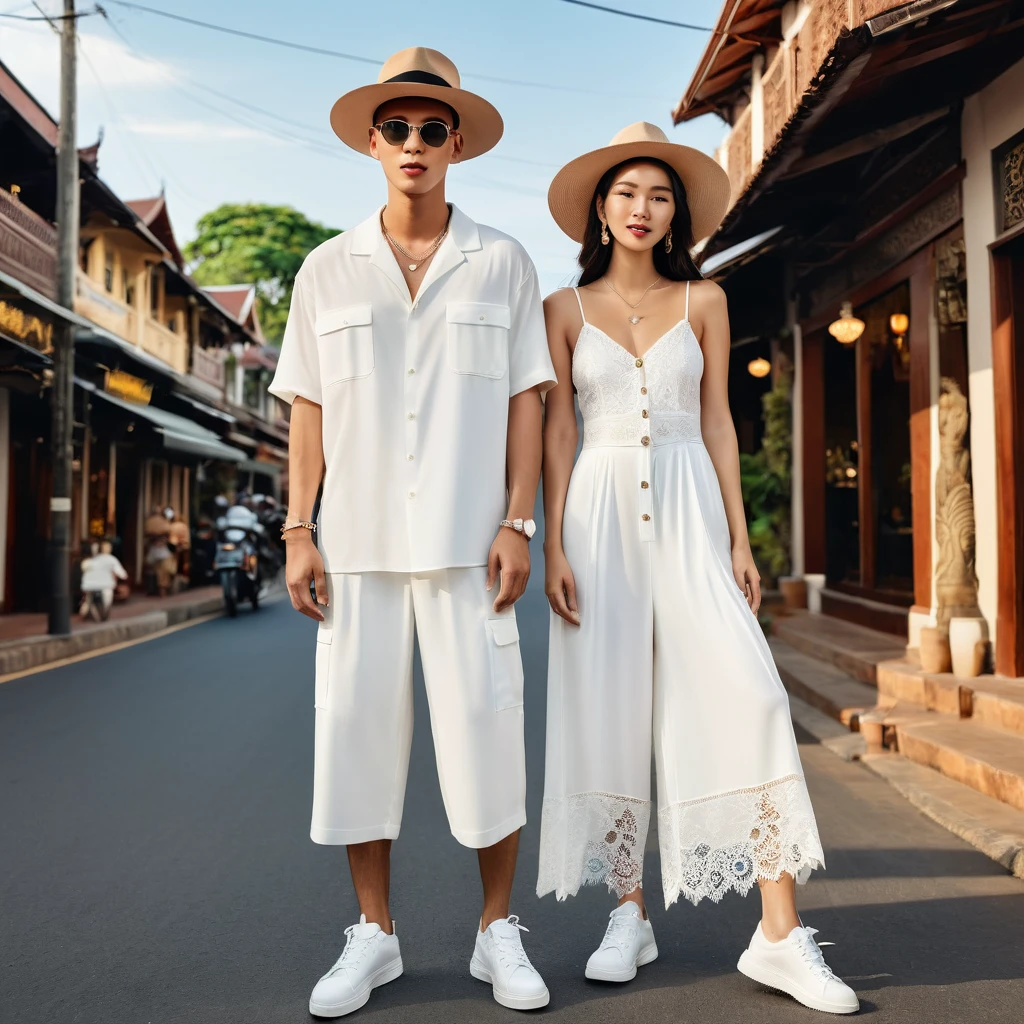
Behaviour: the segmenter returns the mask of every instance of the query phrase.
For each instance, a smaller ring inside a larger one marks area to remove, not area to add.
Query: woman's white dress
[[[575,895],[582,884],[604,883],[620,897],[642,883],[643,857],[651,815],[651,740],[657,772],[657,828],[666,908],[681,895],[695,903],[706,896],[717,902],[730,888],[745,894],[759,877],[776,880],[785,871],[802,881],[824,861],[783,688],[761,628],[732,576],[730,535],[717,474],[702,440],[700,420],[701,347],[688,322],[689,285],[685,316],[639,359],[585,319],[573,355],[573,377],[584,422],[584,444],[569,485],[563,523],[563,547],[574,573],[581,624],[575,628],[552,612],[550,630],[545,789],[537,894]]]

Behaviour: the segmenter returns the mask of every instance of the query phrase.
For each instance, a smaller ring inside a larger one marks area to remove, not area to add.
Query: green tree
[[[184,254],[199,285],[255,284],[257,288],[257,311],[265,334],[272,343],[281,344],[295,278],[305,256],[320,243],[338,234],[339,230],[311,221],[292,207],[261,204],[224,204],[199,218],[197,237],[185,245]]]

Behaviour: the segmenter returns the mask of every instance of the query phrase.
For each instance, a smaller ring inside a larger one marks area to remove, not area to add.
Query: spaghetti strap
[[[582,320],[585,326],[587,322],[585,315],[582,304],[582,301],[577,287],[573,287],[574,294],[576,296],[580,311]]]
[[[689,308],[690,286],[690,282],[689,279],[686,283],[685,308],[684,320],[688,322],[689,320]]]

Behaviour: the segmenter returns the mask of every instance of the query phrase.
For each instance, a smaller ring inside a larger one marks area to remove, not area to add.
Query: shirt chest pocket
[[[508,340],[510,325],[510,309],[507,305],[473,302],[447,303],[446,314],[448,329],[448,359],[450,368],[458,373],[501,379],[506,375],[508,367]]]
[[[369,376],[374,368],[374,355],[372,317],[372,309],[369,302],[327,310],[318,315],[315,321],[322,386],[328,386],[352,379]]]

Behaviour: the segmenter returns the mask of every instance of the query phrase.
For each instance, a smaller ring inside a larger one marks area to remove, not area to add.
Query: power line
[[[675,21],[609,7],[584,0],[561,0],[565,2],[578,6],[634,19],[690,30],[711,33],[715,31],[709,27]]]
[[[381,59],[347,53],[267,36],[228,26],[208,22],[173,13],[126,0],[105,0],[111,4],[199,27],[290,49],[378,66],[385,62]],[[620,97],[624,94],[599,93],[590,88],[537,82],[476,73],[466,72],[464,77],[519,87],[535,88],[593,96],[613,96]],[[643,99],[650,97],[633,97]]]

